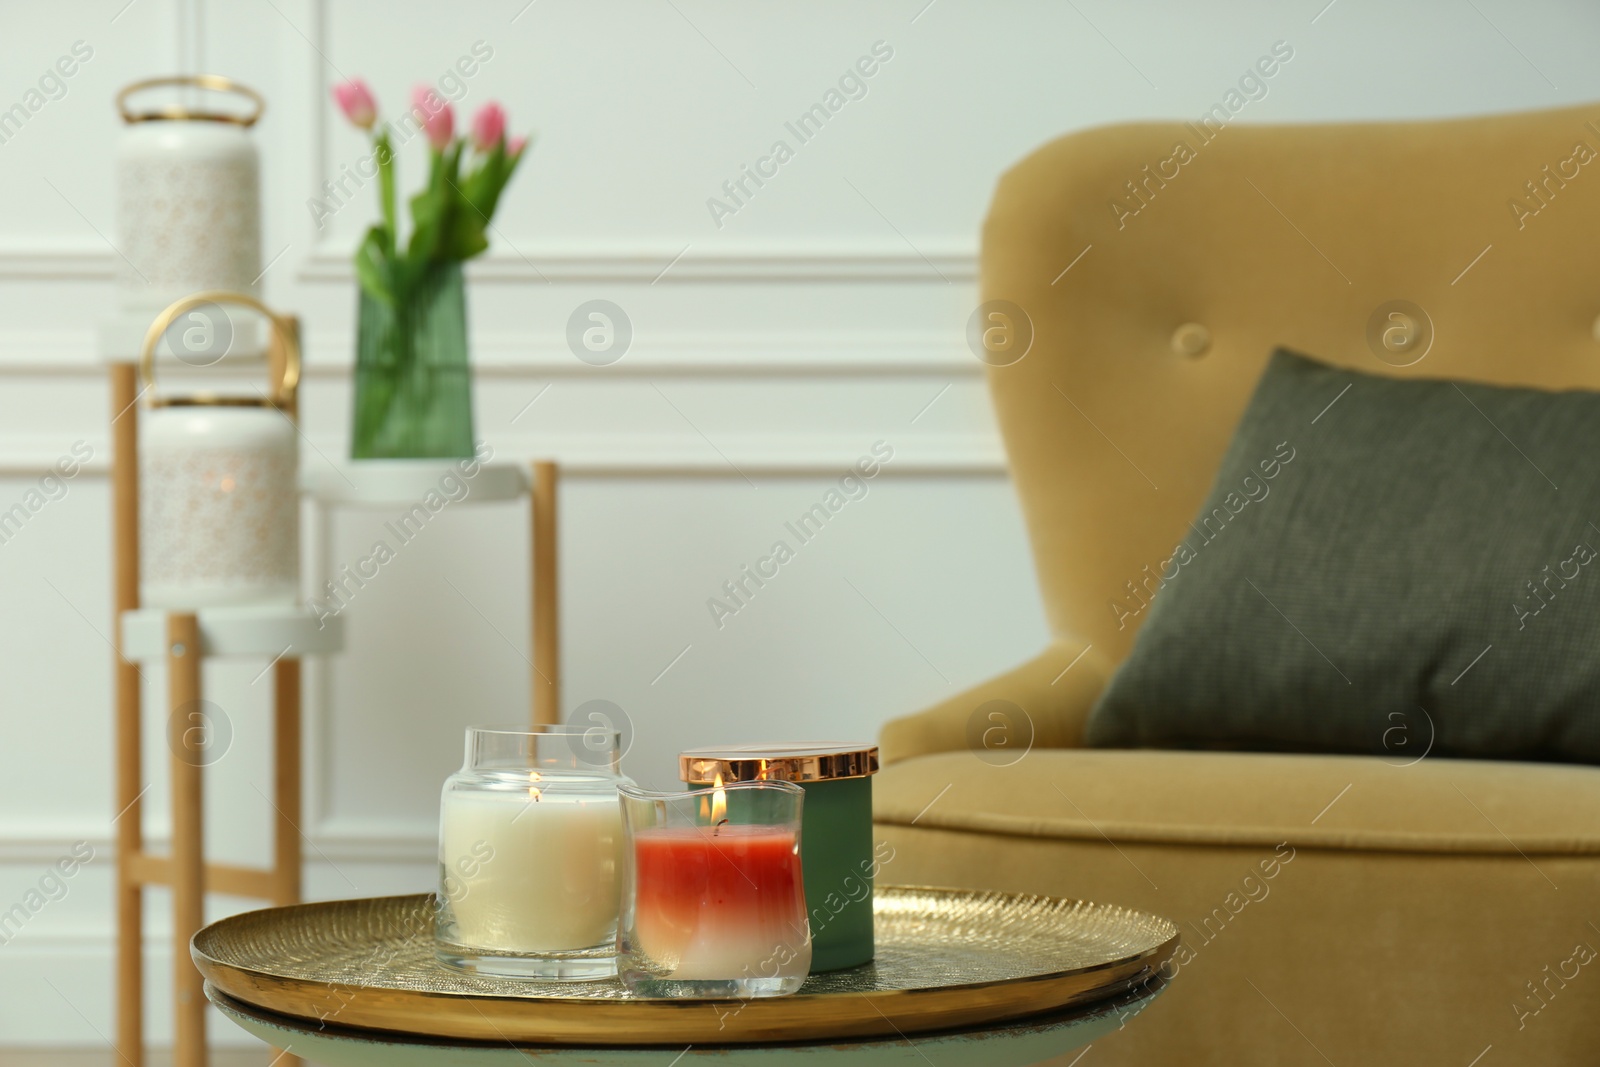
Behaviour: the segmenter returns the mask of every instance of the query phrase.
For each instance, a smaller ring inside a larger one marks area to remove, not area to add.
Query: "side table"
[[[1125,1025],[1164,989],[1180,933],[1171,921],[1132,909],[1067,900],[953,889],[885,887],[873,899],[879,955],[860,967],[814,975],[792,996],[736,1000],[679,1000],[642,997],[615,979],[591,982],[527,981],[461,973],[437,962],[433,939],[434,898],[428,895],[346,900],[267,909],[223,919],[196,934],[191,951],[214,1004],[244,1029],[328,1067],[504,1067],[531,1062],[663,1067],[676,1063],[862,1065],[935,1063],[940,1067],[1021,1067],[1070,1050]]]
[[[325,1067],[527,1067],[531,1064],[580,1067],[860,1067],[1027,1067],[1082,1048],[1123,1028],[1159,995],[1166,983],[1158,979],[1134,993],[1097,1004],[1003,1024],[895,1038],[774,1045],[585,1048],[429,1041],[380,1032],[311,1023],[254,1009],[209,987],[207,993],[221,1012],[246,1031],[278,1048],[287,1048]]]

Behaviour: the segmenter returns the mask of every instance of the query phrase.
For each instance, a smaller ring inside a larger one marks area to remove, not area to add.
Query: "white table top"
[[[379,1032],[337,1027],[336,1020],[299,1020],[260,1012],[221,995],[207,985],[207,995],[225,1016],[263,1041],[325,1067],[528,1067],[531,1063],[595,1067],[745,1067],[929,1067],[1026,1067],[1081,1048],[1129,1023],[1162,991],[1159,981],[1137,995],[1062,1013],[1003,1025],[993,1029],[922,1034],[909,1037],[828,1043],[815,1046],[784,1045],[692,1046],[686,1049],[520,1047],[424,1040]]]
[[[529,469],[521,463],[442,459],[394,460],[341,460],[333,462],[310,456],[300,474],[302,491],[322,501],[355,506],[404,507],[426,502],[430,493],[454,505],[512,500],[526,496],[530,488]]]
[[[292,603],[201,608],[196,612],[203,653],[207,657],[274,658],[327,654],[340,651],[343,646],[343,619],[337,616],[320,617],[315,610]],[[131,660],[165,659],[167,609],[146,608],[123,613],[122,624],[123,655]]]

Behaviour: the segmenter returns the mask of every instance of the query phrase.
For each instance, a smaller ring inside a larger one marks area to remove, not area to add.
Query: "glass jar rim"
[[[465,727],[468,734],[537,736],[581,734],[600,729],[599,727],[567,723],[556,724],[516,725],[477,725]],[[619,731],[600,731],[614,733]]]
[[[541,738],[607,737],[620,748],[621,731],[594,725],[566,724],[551,724],[532,727],[470,726],[465,729],[465,736],[469,751],[476,739],[518,739],[529,740]]]
[[[526,792],[530,785],[535,786],[542,792],[575,789],[581,790],[589,786],[619,788],[619,782],[627,779],[606,769],[557,767],[553,768],[519,768],[490,766],[474,768],[467,776],[456,775],[450,780],[461,788],[492,792]]]
[[[589,773],[617,775],[622,754],[622,736],[620,731],[574,724],[543,724],[531,727],[470,726],[465,731],[463,771],[481,774],[497,773],[515,775],[536,771],[543,773]]]

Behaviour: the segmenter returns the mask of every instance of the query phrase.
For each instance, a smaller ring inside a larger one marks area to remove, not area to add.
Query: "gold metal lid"
[[[219,395],[207,393],[186,396],[153,398],[150,405],[153,408],[186,407],[257,407],[266,408],[274,406],[268,398],[237,395]]]
[[[724,783],[776,780],[801,783],[871,776],[880,768],[877,746],[843,742],[809,742],[742,745],[690,749],[679,756],[680,780],[690,784],[711,783],[720,775]]]
[[[211,121],[250,127],[259,120],[265,109],[265,102],[261,95],[251,88],[220,75],[198,74],[151,78],[133,83],[123,88],[116,96],[116,105],[124,122],[131,124],[148,121],[175,120]],[[239,95],[250,101],[254,111],[243,115],[222,111],[199,110],[177,106],[135,112],[130,109],[127,101],[130,96],[148,89],[169,86],[178,86]]]

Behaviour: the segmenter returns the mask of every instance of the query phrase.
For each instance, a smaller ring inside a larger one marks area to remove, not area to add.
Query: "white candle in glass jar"
[[[456,922],[455,941],[462,945],[512,952],[572,951],[609,943],[615,936],[619,907],[619,870],[622,833],[619,803],[592,795],[564,795],[533,775],[526,790],[456,791],[444,795],[441,811],[441,857],[445,890]]]

